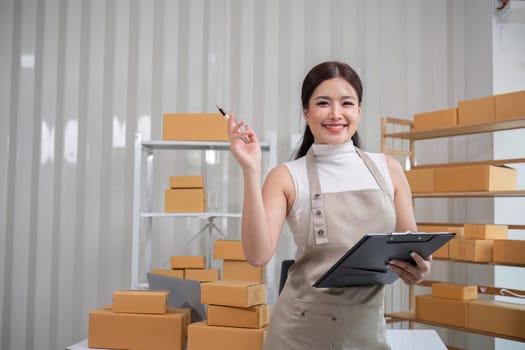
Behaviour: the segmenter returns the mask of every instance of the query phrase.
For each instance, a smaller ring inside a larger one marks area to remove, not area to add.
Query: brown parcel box
[[[215,281],[219,280],[219,270],[217,269],[186,269],[185,272],[185,278],[191,280],[193,280],[201,282],[206,282]]]
[[[170,176],[169,181],[169,185],[171,189],[186,188],[204,188],[204,181],[203,176],[197,175],[199,176]]]
[[[434,168],[425,168],[423,169],[416,169],[405,171],[405,174],[410,187],[411,192],[413,193],[434,192]]]
[[[208,305],[207,314],[207,324],[211,326],[224,326],[246,328],[260,328],[266,326],[269,320],[269,304],[262,304],[248,308],[244,308],[212,305]]]
[[[525,101],[525,91],[519,91],[505,94],[495,95],[495,116],[496,120],[503,120],[518,119],[525,118],[525,105],[523,101]]]
[[[266,331],[266,328],[259,328],[255,329],[251,328],[222,327],[218,326],[208,326],[204,321],[191,324],[188,328],[188,339],[187,350],[262,350]]]
[[[489,300],[480,300],[470,302],[469,311],[469,321],[468,328],[515,337],[523,339],[525,335],[525,305],[520,304]]]
[[[488,262],[492,261],[493,241],[491,240],[464,239],[460,238],[455,238],[449,241],[449,255],[450,259],[463,261],[480,262]]]
[[[414,115],[414,126],[413,130],[416,131],[428,130],[454,127],[458,125],[458,112],[457,108],[452,108],[448,109],[440,110],[429,112],[423,113],[419,113]]]
[[[173,269],[204,269],[206,264],[205,256],[170,256],[170,267]]]
[[[439,298],[435,298],[430,295],[416,295],[416,311],[415,309],[416,319],[461,327],[466,327],[468,323],[468,313],[469,301],[464,301],[452,300]]]
[[[117,290],[113,292],[112,307],[113,312],[130,313],[155,314],[167,314],[169,291],[138,290]]]
[[[163,315],[117,313],[107,310],[99,309],[90,312],[89,317],[88,344],[88,348],[126,349],[149,350],[153,349],[160,350],[182,350],[184,347],[184,331],[185,315],[182,313],[177,313],[169,312]]]
[[[227,141],[229,140],[227,132],[227,123],[223,116],[219,114],[169,114],[165,113],[163,117],[163,140],[197,141]]]
[[[435,298],[440,298],[456,300],[476,300],[478,295],[478,287],[475,285],[466,285],[443,283],[432,283],[432,296]]]
[[[242,261],[246,261],[246,259],[243,248],[241,240],[216,240],[214,244],[214,259],[233,260]]]
[[[504,166],[482,165],[471,165],[467,166],[434,168],[434,190],[437,192],[457,192],[480,191],[497,191],[516,190],[517,186],[517,174],[515,169]]]
[[[467,125],[482,124],[491,122],[495,121],[495,100],[494,96],[488,96],[486,97],[466,100],[458,102],[458,125],[461,126]]]
[[[525,240],[495,240],[493,248],[493,261],[499,263],[512,264],[521,265],[525,265]]]
[[[497,239],[508,239],[508,225],[478,224],[464,224],[464,238],[473,239],[488,239],[492,240]]]
[[[441,225],[418,225],[417,227],[419,232],[444,232],[455,233],[457,237],[462,237],[463,233],[463,227],[452,227]],[[433,258],[449,259],[449,244],[448,242],[432,254]]]
[[[245,261],[238,261],[224,260],[223,263],[222,275],[222,279],[226,281],[237,281],[254,282],[258,282],[263,283],[265,280],[265,271],[264,267],[257,267],[252,265]]]
[[[179,188],[177,189],[169,189],[165,190],[165,212],[170,213],[191,213],[196,212],[200,213],[206,210],[204,188]]]
[[[265,285],[261,283],[247,282],[223,281],[217,281],[213,282],[201,283],[201,303],[226,306],[249,307],[265,303],[266,295]]]
[[[152,268],[151,273],[161,275],[178,278],[184,278],[184,269],[153,269]]]

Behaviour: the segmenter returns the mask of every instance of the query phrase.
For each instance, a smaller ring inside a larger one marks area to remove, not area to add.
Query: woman
[[[242,169],[244,182],[244,195],[242,225],[242,241],[246,257],[252,265],[264,266],[273,255],[285,220],[292,231],[297,248],[294,265],[290,268],[287,281],[273,309],[264,349],[272,350],[285,349],[389,349],[385,339],[384,301],[384,286],[336,288],[315,288],[311,285],[350,247],[366,233],[401,231],[417,231],[409,187],[399,162],[382,154],[374,154],[361,151],[357,130],[361,115],[362,85],[359,77],[349,65],[338,62],[325,62],[314,67],[305,77],[302,87],[302,105],[306,125],[303,140],[295,160],[278,166],[270,171],[261,190],[261,152],[257,135],[242,121],[237,124],[233,115],[229,117],[228,127],[231,151]],[[407,284],[418,284],[430,271],[431,257],[427,260],[415,255],[416,266],[404,261],[393,260],[387,265]]]

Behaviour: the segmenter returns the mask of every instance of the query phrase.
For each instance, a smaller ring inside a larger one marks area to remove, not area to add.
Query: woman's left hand
[[[429,256],[427,261],[418,254],[414,252],[411,255],[412,259],[416,262],[416,266],[407,261],[397,260],[391,260],[387,266],[393,271],[408,285],[414,285],[419,283],[425,279],[430,273],[431,269],[432,256]]]

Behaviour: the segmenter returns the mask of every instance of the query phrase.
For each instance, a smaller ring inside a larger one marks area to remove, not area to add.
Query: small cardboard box
[[[118,313],[103,309],[98,309],[90,312],[89,317],[88,344],[88,348],[127,349],[147,350],[151,349],[166,350],[180,350],[184,349],[184,323],[185,317],[183,313],[169,312],[163,315]]]
[[[214,244],[214,259],[232,260],[241,261],[246,261],[246,259],[243,248],[241,240],[216,240]]]
[[[247,308],[232,307],[215,305],[208,305],[207,314],[207,324],[211,326],[224,326],[246,328],[260,328],[266,326],[269,320],[269,304],[262,304],[253,307]]]
[[[180,278],[184,278],[184,269],[152,269],[150,272],[154,274],[162,275],[171,277]]]
[[[495,116],[496,120],[505,120],[518,119],[525,118],[525,104],[522,102],[525,101],[525,90],[505,94],[495,95]]]
[[[525,240],[494,240],[493,251],[493,261],[499,263],[521,265],[525,265]]]
[[[419,113],[414,115],[414,125],[413,130],[416,131],[428,130],[454,127],[458,125],[458,108],[451,108],[449,109],[440,110],[429,112],[423,113]]]
[[[205,212],[206,208],[205,199],[205,194],[204,189],[200,188],[180,188],[178,189],[171,189],[165,190],[165,212],[174,213]]]
[[[232,327],[210,326],[203,321],[191,324],[188,328],[188,350],[209,350],[213,349],[222,350],[262,350],[266,331],[266,328],[240,328]]]
[[[468,328],[477,330],[490,332],[523,339],[525,335],[525,305],[491,300],[480,300],[470,302],[469,311],[469,317]]]
[[[455,233],[457,237],[463,237],[463,227],[451,227],[443,225],[418,225],[418,231],[425,232],[444,232]],[[448,259],[449,257],[449,244],[448,242],[432,254],[433,258]]]
[[[192,323],[191,318],[191,316],[192,308],[171,308],[171,307],[167,309],[169,310],[167,311],[175,313],[180,313],[184,315],[183,328],[183,339],[187,339],[188,326]]]
[[[113,312],[120,313],[159,314],[167,314],[169,291],[138,290],[117,290],[113,292],[112,307]]]
[[[226,281],[237,281],[252,282],[256,282],[265,283],[265,268],[263,267],[252,266],[252,265],[245,261],[223,260],[222,279]]]
[[[467,166],[434,168],[434,190],[437,192],[457,192],[480,191],[503,191],[516,190],[517,186],[517,174],[515,169],[504,166],[482,165],[471,165]]]
[[[414,169],[406,171],[405,172],[406,177],[410,187],[412,193],[434,192],[434,168],[424,168],[422,169]]]
[[[478,262],[488,262],[492,261],[493,241],[491,240],[464,239],[462,238],[455,238],[449,241],[449,255],[450,259],[463,261]]]
[[[467,301],[452,300],[440,298],[435,298],[430,295],[416,295],[416,311],[415,309],[416,319],[461,327],[467,327],[468,321],[468,316],[469,302]]]
[[[497,239],[508,239],[508,225],[478,224],[464,224],[464,238],[473,239],[488,239],[492,240]]]
[[[204,180],[202,176],[170,176],[169,181],[169,183],[170,189],[187,188],[204,188]]]
[[[251,307],[257,305],[264,304],[266,300],[266,294],[265,285],[261,283],[226,281],[217,281],[213,282],[208,282],[201,284],[201,303],[206,304],[241,307]]]
[[[480,124],[492,122],[496,120],[495,113],[495,99],[493,95],[485,97],[460,101],[458,103],[458,125],[460,126]]]
[[[478,287],[475,285],[466,285],[443,283],[432,283],[432,297],[436,298],[440,298],[456,300],[476,300],[478,295]]]
[[[219,280],[219,270],[217,269],[185,269],[185,278],[191,280],[193,280],[201,282],[206,282],[215,281]]]
[[[163,115],[163,140],[196,141],[229,141],[227,130],[227,123],[223,116],[219,114],[173,114],[167,113]]]
[[[170,265],[172,269],[204,269],[206,264],[205,256],[170,256]]]

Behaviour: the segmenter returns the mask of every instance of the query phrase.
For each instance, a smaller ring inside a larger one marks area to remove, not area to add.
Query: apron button
[[[301,312],[301,316],[305,316],[307,314],[304,312],[305,311]]]
[[[332,321],[336,321],[337,320],[336,317],[332,317]]]
[[[320,231],[319,229],[317,233],[320,237],[321,236],[324,234],[324,230],[320,229]]]
[[[320,194],[319,193],[315,193],[313,197],[315,199],[319,199],[320,198]]]
[[[322,211],[321,210],[317,210],[316,213],[316,215],[320,216],[321,214],[322,216]]]

